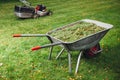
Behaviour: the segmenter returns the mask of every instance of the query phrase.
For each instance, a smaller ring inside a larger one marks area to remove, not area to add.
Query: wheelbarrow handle
[[[47,44],[43,46],[38,46],[31,48],[32,51],[39,50],[39,49],[49,47],[62,44],[63,43],[53,43],[51,44]]]
[[[41,49],[41,46],[38,46],[34,47],[31,49],[32,51]]]
[[[14,34],[13,37],[44,37],[49,35],[43,34]]]

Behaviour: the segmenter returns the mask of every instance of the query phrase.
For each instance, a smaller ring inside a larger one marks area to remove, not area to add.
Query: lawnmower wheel
[[[47,15],[51,16],[52,15],[52,11],[49,10],[47,14]]]
[[[35,19],[39,17],[39,15],[35,14],[33,16],[34,20]]]

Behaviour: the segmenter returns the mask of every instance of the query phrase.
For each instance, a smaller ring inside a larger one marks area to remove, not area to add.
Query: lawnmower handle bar
[[[13,37],[44,37],[49,35],[43,34],[14,34]]]
[[[33,51],[38,50],[42,48],[45,48],[53,46],[63,44],[61,43],[54,43],[50,44],[47,44],[43,46],[37,46],[30,49]]]
[[[30,6],[31,4],[25,0],[18,0],[21,2],[25,5],[29,7],[32,7]]]

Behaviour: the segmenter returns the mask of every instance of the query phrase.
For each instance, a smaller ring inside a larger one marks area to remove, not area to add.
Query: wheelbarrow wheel
[[[85,50],[84,52],[84,56],[87,58],[93,58],[99,55],[101,52],[102,51],[100,47],[100,46],[99,42],[98,44],[89,49]]]

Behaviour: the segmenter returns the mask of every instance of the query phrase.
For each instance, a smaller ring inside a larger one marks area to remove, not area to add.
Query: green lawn
[[[47,8],[53,11],[53,15],[51,16],[42,17],[35,19],[18,19],[14,14],[14,5],[16,4],[20,4],[20,2],[16,0],[6,0],[4,1],[0,1],[0,55],[0,80],[120,80],[120,26],[120,0],[29,0],[32,4],[34,6],[38,4],[43,4],[47,6]],[[81,63],[79,69],[78,75],[74,75],[77,57],[78,56],[77,52],[72,52],[72,64],[72,74],[69,74],[68,69],[68,62],[67,55],[66,51],[58,60],[55,60],[57,53],[62,49],[58,46],[54,47],[52,58],[52,60],[48,60],[48,58],[49,48],[42,49],[37,51],[31,52],[30,48],[31,48],[37,45],[43,45],[49,43],[49,42],[46,37],[28,38],[13,38],[12,35],[16,33],[31,33],[31,34],[35,33],[44,34],[49,31],[62,26],[78,20],[84,19],[88,18],[86,19],[92,19],[101,21],[112,24],[114,26],[101,41],[100,43],[103,50],[100,56],[92,59],[87,59],[83,57],[82,56]]]

